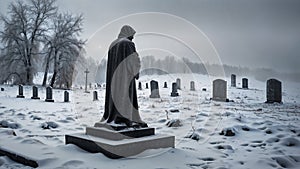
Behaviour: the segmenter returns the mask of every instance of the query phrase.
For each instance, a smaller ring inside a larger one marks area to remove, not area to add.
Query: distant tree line
[[[172,56],[167,56],[160,59],[156,59],[156,57],[152,56],[142,56],[141,59],[141,76],[146,75],[151,75],[155,74],[160,75],[164,74],[185,73],[194,73],[206,75],[208,74],[207,69],[211,70],[223,68],[227,77],[228,77],[232,74],[236,74],[237,76],[248,77],[253,77],[260,81],[265,81],[270,78],[274,77],[283,80],[287,80],[296,82],[300,82],[300,79],[296,77],[300,77],[300,74],[294,73],[280,73],[275,71],[271,69],[263,68],[255,69],[251,69],[247,67],[226,65],[226,64],[221,65],[215,64],[194,62],[187,58],[177,59]],[[96,77],[96,82],[105,82],[106,60],[102,60],[102,62],[98,65]]]
[[[0,38],[2,46],[0,53],[0,82],[1,84],[9,82],[15,84],[33,84],[33,79],[38,70],[42,68],[44,73],[42,84],[44,86],[49,85],[53,87],[66,88],[71,88],[74,76],[77,72],[75,66],[78,60],[84,60],[83,56],[85,41],[81,40],[79,37],[82,31],[83,17],[82,15],[74,16],[68,13],[59,13],[56,4],[56,0],[30,0],[29,2],[19,1],[10,3],[7,15],[1,15],[0,21],[3,22],[3,30],[0,30]],[[52,76],[48,80],[48,75],[51,71]]]

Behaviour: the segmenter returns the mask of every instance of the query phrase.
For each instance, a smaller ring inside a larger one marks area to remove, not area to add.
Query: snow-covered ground
[[[0,91],[0,125],[9,127],[0,129],[0,146],[22,150],[38,159],[40,168],[154,168],[216,168],[220,169],[261,168],[300,168],[300,85],[296,83],[283,82],[283,104],[265,104],[266,98],[265,83],[249,78],[249,90],[229,87],[231,79],[226,79],[228,88],[227,97],[235,102],[219,102],[211,101],[211,82],[208,76],[193,74],[195,75],[177,74],[176,75],[144,76],[139,80],[143,83],[143,90],[138,90],[138,98],[141,117],[151,127],[156,128],[156,133],[175,135],[176,139],[176,149],[150,150],[131,158],[112,160],[99,153],[95,154],[88,153],[73,145],[64,145],[64,134],[85,132],[85,127],[94,125],[103,116],[105,89],[90,89],[99,91],[99,101],[93,101],[92,93],[84,93],[84,90],[75,88],[70,92],[70,103],[63,103],[63,90],[54,90],[54,103],[44,102],[45,96],[45,89],[39,86],[39,94],[41,100],[31,100],[31,86],[24,86],[25,99],[16,98],[18,87],[1,85],[6,91]],[[149,99],[150,89],[145,89],[145,83],[153,79],[159,81],[161,99]],[[0,168],[30,168],[14,162],[6,157],[0,157]],[[171,89],[171,83],[177,78],[181,78],[182,88],[179,92],[180,97],[170,97]],[[180,119],[181,127],[170,127],[166,126],[167,121]],[[195,81],[196,91],[189,91],[189,84],[191,80]],[[241,77],[237,77],[237,86],[241,87],[240,81]],[[163,82],[168,82],[168,88],[163,88]],[[230,134],[234,133],[234,136],[224,136]],[[204,87],[208,91],[201,91]]]

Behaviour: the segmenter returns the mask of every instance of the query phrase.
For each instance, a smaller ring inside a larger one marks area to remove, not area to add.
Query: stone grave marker
[[[159,89],[158,82],[153,80],[150,82],[151,93],[150,98],[160,98],[159,91]]]
[[[53,98],[53,94],[52,87],[51,88],[50,86],[46,88],[46,97],[45,101],[48,102],[54,102]]]
[[[231,74],[231,87],[236,87],[236,75],[235,74]]]
[[[191,91],[195,91],[195,83],[196,82],[192,81],[190,83],[190,89]]]
[[[35,86],[32,87],[32,93],[33,91],[31,99],[40,99],[40,97],[38,97],[38,88]]]
[[[17,96],[17,98],[25,98],[25,96],[23,94],[23,85],[19,85],[18,88],[18,92],[19,92]]]
[[[172,88],[171,97],[175,97],[179,96],[177,89],[178,89],[177,84],[175,81],[173,84],[172,82]]]
[[[142,83],[140,81],[138,84],[138,89],[141,90],[142,90]]]
[[[69,98],[69,92],[68,91],[64,91],[64,102],[69,102],[70,101]]]
[[[213,95],[212,100],[219,101],[227,101],[227,82],[225,80],[219,79],[217,79],[213,81]]]
[[[97,101],[98,99],[98,95],[97,91],[94,91],[93,94],[93,101]]]
[[[164,87],[162,88],[169,88],[167,86],[167,82],[164,82]]]
[[[146,83],[146,89],[150,88],[148,87],[148,83]]]
[[[180,91],[181,87],[181,79],[177,78],[176,81],[177,85],[177,89],[179,89]]]
[[[248,89],[248,79],[246,78],[242,78],[242,88],[244,89]]]
[[[276,102],[278,103],[282,103],[282,85],[280,81],[276,79],[269,79],[268,81],[267,79],[266,91],[267,99],[266,103],[272,103]]]

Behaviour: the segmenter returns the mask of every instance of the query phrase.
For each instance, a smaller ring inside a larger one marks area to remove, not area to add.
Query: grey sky
[[[214,45],[219,54],[222,63],[252,67],[261,67],[272,68],[279,71],[300,72],[300,0],[197,0],[193,1],[189,0],[114,0],[107,1],[93,0],[58,0],[59,8],[63,11],[69,11],[75,13],[83,13],[85,18],[83,38],[87,39],[101,27],[117,18],[135,13],[146,12],[160,12],[167,13],[178,16],[187,20],[192,23],[205,33]],[[156,19],[148,19],[143,16],[140,20],[128,21],[139,32],[151,32],[152,28],[158,31],[166,32],[166,28],[173,35],[180,34],[185,35],[190,44],[197,43],[192,32],[185,27],[175,27],[171,28],[163,22],[159,23]],[[178,55],[190,55],[189,51],[181,47],[176,46],[176,42],[169,39],[165,41],[157,39],[157,36],[145,36],[136,38],[137,49],[159,48],[160,45],[165,46],[161,48],[165,55],[167,50]],[[93,45],[100,47],[102,52],[88,52],[93,57],[103,57],[97,55],[104,55],[110,42],[117,36],[120,25],[116,24],[110,31],[98,34],[98,38],[94,39],[98,43]],[[1,0],[0,4],[1,13],[5,13],[7,6],[11,0]],[[150,25],[153,21],[153,27],[143,27],[143,25]],[[198,50],[204,50],[205,45],[198,43],[203,46]],[[203,52],[203,55],[210,55]]]

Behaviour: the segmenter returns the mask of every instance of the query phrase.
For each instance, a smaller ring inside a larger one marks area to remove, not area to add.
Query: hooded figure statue
[[[135,79],[139,78],[140,65],[140,61],[137,51],[136,53],[135,45],[132,41],[134,34],[136,33],[134,29],[127,25],[122,27],[118,37],[115,41],[113,41],[109,48],[107,65],[106,82],[105,109],[104,114],[101,121],[106,123],[113,124],[124,124],[128,127],[136,126],[141,127],[147,127],[147,124],[141,120],[138,109],[137,93],[136,88],[136,84]]]

